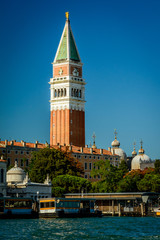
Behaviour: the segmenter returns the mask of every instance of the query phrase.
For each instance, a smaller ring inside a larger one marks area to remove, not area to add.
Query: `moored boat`
[[[38,212],[37,214],[34,210],[33,212],[32,206],[33,202],[31,198],[19,198],[5,197],[1,197],[0,200],[0,219],[13,218],[37,218],[38,216]]]
[[[95,209],[95,201],[94,199],[78,198],[49,198],[45,199],[40,199],[39,202],[39,217],[47,217],[51,218],[51,217],[55,218],[60,217],[94,217],[101,216],[102,214],[100,211],[96,210]]]

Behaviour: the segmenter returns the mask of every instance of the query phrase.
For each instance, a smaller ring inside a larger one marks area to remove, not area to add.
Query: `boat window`
[[[50,207],[49,206],[49,202],[46,202],[46,208]]]
[[[42,201],[40,204],[41,209],[42,208],[44,208],[44,203]]]
[[[55,202],[50,202],[49,205],[51,207],[55,207]]]

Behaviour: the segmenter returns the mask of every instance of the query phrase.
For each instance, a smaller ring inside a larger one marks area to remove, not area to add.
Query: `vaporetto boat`
[[[101,212],[95,209],[95,199],[79,198],[47,198],[45,199],[40,199],[39,202],[39,217],[64,217],[94,217],[101,216]]]

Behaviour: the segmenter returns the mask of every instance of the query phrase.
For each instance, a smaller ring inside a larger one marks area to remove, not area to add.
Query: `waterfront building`
[[[3,159],[3,156],[1,156],[0,163],[0,196],[6,196],[6,187],[7,189],[6,180],[6,173],[7,165],[7,161]]]
[[[69,17],[69,13],[66,13],[66,21],[62,35],[60,41],[53,64],[53,76],[50,80],[50,145],[73,145],[81,147],[85,147],[85,81],[82,75],[82,64],[78,50],[75,41],[71,28]]]
[[[22,168],[18,167],[17,162],[16,160],[15,162],[15,166],[8,171],[7,172],[7,196],[16,197],[31,198],[35,200],[38,198],[50,198],[52,194],[52,185],[48,175],[44,183],[37,183],[31,182],[28,176],[28,172],[27,175]]]
[[[146,155],[142,145],[143,143],[141,140],[141,147],[139,151],[139,154],[134,157],[133,158],[131,162],[131,170],[134,170],[139,169],[144,170],[146,168],[150,168],[148,167],[154,168],[154,163],[150,158],[148,155]]]
[[[158,207],[160,203],[159,196],[160,198],[160,193],[156,193],[152,192],[153,193],[145,192],[127,192],[123,193],[83,193],[83,197],[81,193],[73,193],[65,194],[65,198],[92,198],[96,200],[97,209],[101,211],[105,215],[116,216],[114,215],[121,216],[145,216],[150,215],[154,216],[155,214],[154,210],[155,211]]]

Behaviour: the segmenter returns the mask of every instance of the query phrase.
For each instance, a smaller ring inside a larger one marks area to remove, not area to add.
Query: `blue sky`
[[[0,27],[1,31],[0,40],[0,104],[1,108],[0,119],[0,139],[13,139],[34,142],[38,140],[42,142],[49,141],[49,122],[50,118],[49,97],[49,80],[52,75],[52,62],[54,58],[65,22],[65,12],[69,10],[71,26],[83,64],[83,76],[87,82],[86,89],[86,144],[90,144],[94,131],[96,135],[96,145],[100,148],[108,148],[114,139],[114,128],[118,130],[118,141],[129,156],[133,149],[133,141],[137,143],[136,150],[140,149],[140,140],[143,139],[145,152],[153,159],[160,158],[160,146],[159,142],[160,132],[160,13],[160,0],[136,0],[76,1],[60,1],[48,0],[44,1],[0,0]]]

